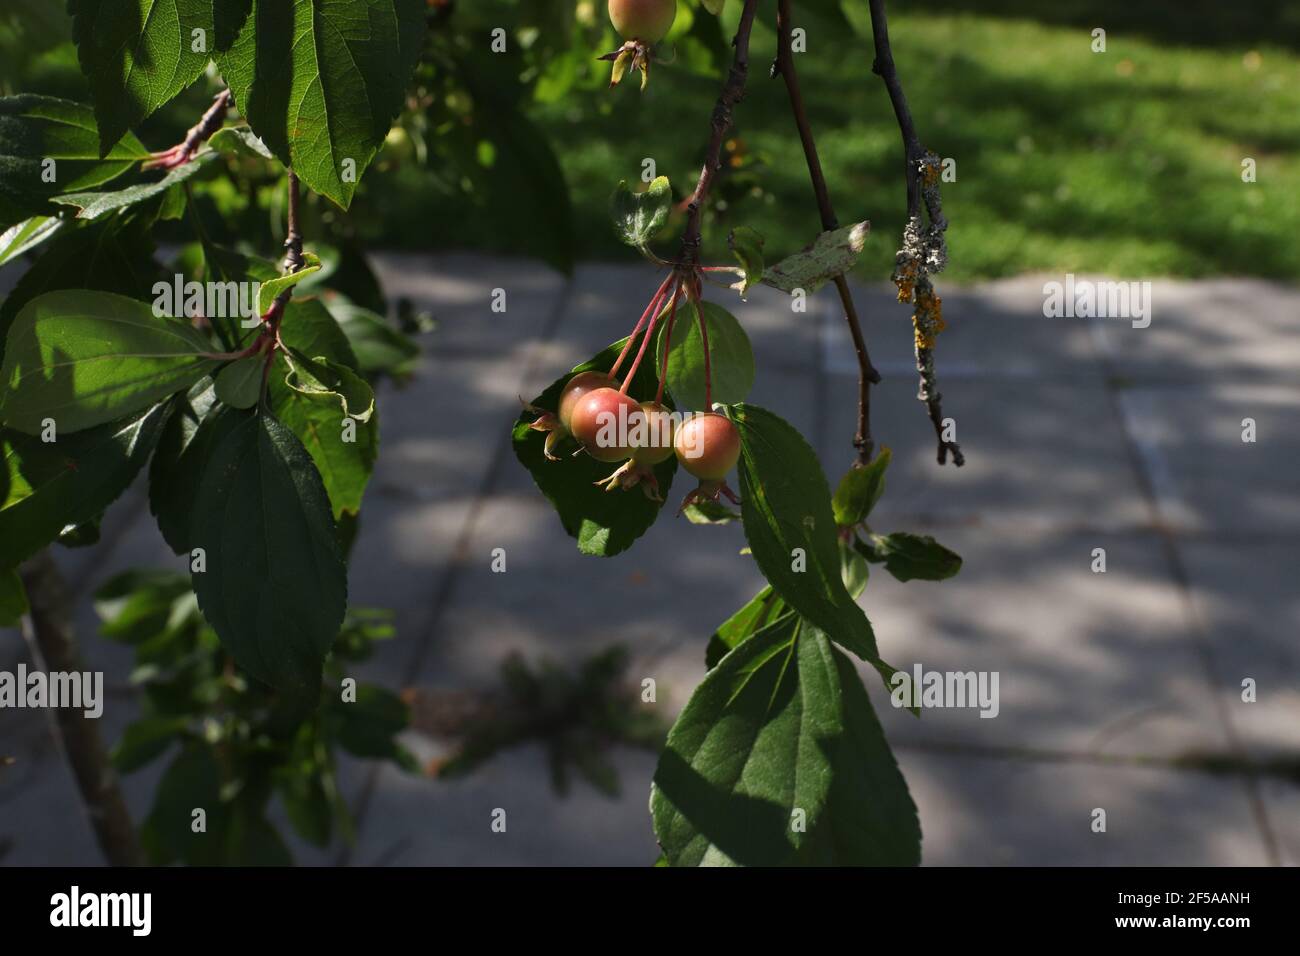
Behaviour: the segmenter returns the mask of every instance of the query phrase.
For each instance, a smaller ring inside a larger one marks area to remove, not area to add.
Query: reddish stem
[[[666,381],[668,358],[678,301],[684,285],[680,281],[674,289],[670,304],[669,315],[664,335],[665,343],[661,364],[656,401],[657,406],[662,404]]]
[[[611,377],[615,377],[618,371],[645,324],[660,303],[670,282],[674,281],[674,273],[670,273],[657,290],[628,339],[609,373]]]
[[[712,411],[711,388],[711,369],[710,350],[707,331],[707,325],[697,289],[693,302],[696,310],[700,328],[704,363],[705,393],[705,411]]]
[[[662,302],[666,294],[662,294],[657,297],[657,306],[651,315],[648,328],[644,336],[631,368],[620,389],[621,393],[626,394],[635,375],[639,368],[648,346],[653,337],[658,318],[663,309]],[[675,302],[677,287],[673,286],[673,301]],[[669,275],[670,280],[675,277],[675,272]],[[661,292],[665,288],[661,286]]]

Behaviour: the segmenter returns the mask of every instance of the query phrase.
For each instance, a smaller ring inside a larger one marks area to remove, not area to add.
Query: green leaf
[[[200,743],[191,743],[175,758],[164,773],[155,791],[154,804],[141,829],[141,840],[153,864],[165,864],[179,859],[191,865],[215,865],[223,862],[223,846],[229,823],[229,805],[222,800],[222,776],[220,766],[211,748]],[[192,831],[193,809],[204,809],[206,820],[206,831],[198,835]]]
[[[701,0],[701,4],[707,12],[716,16],[720,15],[725,5],[726,0]]]
[[[697,688],[670,733],[654,777],[651,805],[655,834],[671,866],[728,865],[778,866],[790,862],[807,837],[804,827],[795,825],[800,815],[809,831],[821,815],[833,780],[830,759],[841,728],[839,680],[829,644],[803,638],[797,617],[787,617],[764,629],[724,657]]]
[[[187,180],[199,171],[208,160],[211,154],[204,154],[187,163],[172,170],[156,181],[132,185],[119,190],[103,192],[93,191],[69,192],[51,197],[55,203],[76,207],[78,219],[91,220],[146,201]]]
[[[269,413],[246,414],[224,437],[214,451],[197,492],[192,529],[194,546],[204,549],[207,569],[192,573],[193,587],[204,615],[237,662],[252,675],[278,689],[314,695],[319,692],[322,661],[338,633],[347,603],[346,571],[336,543],[328,496],[312,459],[292,432]]]
[[[208,144],[213,150],[228,155],[266,159],[274,159],[273,154],[248,126],[228,126],[219,130],[208,140]]]
[[[409,377],[415,369],[420,352],[419,346],[414,340],[397,329],[381,316],[367,309],[348,303],[329,303],[328,308],[347,338],[356,356],[359,371],[367,375],[386,374],[400,380]]]
[[[650,183],[646,190],[638,193],[631,190],[625,181],[621,181],[611,199],[611,215],[620,240],[626,244],[640,248],[646,246],[666,222],[672,206],[672,195],[669,181],[666,176],[659,176]]]
[[[151,223],[147,216],[130,214],[81,226],[69,223],[26,271],[0,306],[0,359],[3,355],[8,331],[21,308],[41,293],[62,289],[87,289],[141,298],[149,297],[155,276]]]
[[[719,502],[706,500],[690,504],[681,512],[692,524],[724,524],[739,520],[741,516],[739,512]]]
[[[0,236],[0,265],[18,257],[52,238],[64,227],[65,222],[59,218],[47,216],[35,216],[6,229]]]
[[[328,845],[332,831],[334,808],[319,767],[311,764],[300,770],[297,764],[279,767],[281,772],[277,775],[277,789],[290,822],[296,832],[314,846],[321,847]]]
[[[196,491],[208,469],[212,454],[227,433],[242,421],[242,415],[217,403],[212,380],[205,379],[193,387],[187,396],[179,396],[174,400],[177,406],[163,433],[157,450],[150,464],[149,489],[150,508],[165,540],[175,553],[188,555],[192,551],[191,528]]]
[[[741,281],[733,285],[743,296],[751,286],[759,282],[762,278],[765,268],[763,251],[764,239],[757,231],[749,227],[741,226],[732,230],[728,238],[728,244],[740,265],[744,274]]]
[[[558,448],[559,461],[546,459],[543,449],[546,435],[529,427],[538,415],[525,409],[513,425],[512,442],[516,457],[531,474],[536,485],[554,506],[567,533],[577,539],[580,552],[598,556],[611,556],[625,550],[653,524],[662,510],[663,502],[650,500],[639,488],[605,491],[594,484],[612,473],[619,465],[599,462],[584,453],[572,454],[579,446],[569,439]],[[561,390],[574,373],[591,369],[609,370],[626,340],[621,340],[557,380],[529,404],[534,407],[555,412]],[[643,361],[628,393],[640,401],[653,399],[657,389],[657,376],[652,362]],[[667,498],[677,466],[675,455],[654,468],[660,497]],[[671,397],[665,394],[665,405],[672,409]]]
[[[541,258],[566,275],[572,274],[577,241],[572,207],[564,170],[545,130],[530,118],[519,97],[519,69],[508,56],[494,55],[485,58],[475,50],[456,58],[456,79],[462,83],[475,105],[464,132],[476,155],[462,153],[456,165],[459,173],[469,177],[475,201],[472,214],[488,222],[509,223],[508,228],[493,230],[497,248]],[[478,151],[483,143],[490,145],[491,165],[483,165]]]
[[[290,299],[286,307],[280,332],[283,343],[289,348],[307,356],[319,356],[358,371],[358,362],[347,337],[329,310],[316,298]]]
[[[782,260],[765,271],[761,282],[788,293],[801,289],[810,295],[827,282],[851,269],[861,254],[869,228],[869,223],[865,221],[820,234],[812,246]]]
[[[404,101],[405,87],[418,59],[427,32],[423,0],[367,0],[363,3],[314,3],[309,0],[246,0],[215,5],[217,63],[242,113],[253,130],[282,163],[292,167],[306,186],[347,208],[361,176],[377,152]]]
[[[16,626],[21,618],[29,609],[24,585],[16,570],[12,568],[0,569],[0,627]]]
[[[847,591],[855,600],[864,592],[869,578],[869,566],[864,557],[846,542],[840,539],[841,577]]]
[[[267,360],[266,355],[254,355],[228,363],[217,373],[215,380],[216,399],[227,405],[237,409],[245,409],[253,407],[259,401],[264,368]]]
[[[884,491],[885,472],[892,458],[892,453],[888,447],[882,447],[878,455],[867,465],[856,464],[842,477],[832,502],[836,523],[843,527],[852,527],[864,522]]]
[[[874,563],[884,562],[888,572],[901,582],[915,579],[930,580],[941,580],[952,577],[960,571],[962,560],[960,556],[940,544],[932,536],[920,536],[904,532],[898,532],[888,535],[870,533],[856,542],[856,549],[865,559]]]
[[[272,372],[270,403],[277,416],[301,441],[318,469],[331,502],[334,519],[341,520],[344,514],[357,514],[378,454],[379,430],[372,389],[366,381],[346,367],[324,358],[310,360],[298,353],[289,371],[280,361]]]
[[[838,643],[878,668],[886,682],[893,669],[880,660],[871,624],[843,584],[838,533],[831,507],[829,489],[814,452],[796,429],[777,416],[757,406],[741,404],[726,410],[741,432],[742,450],[739,466],[744,530],[754,557],[765,577],[790,606]]]
[[[123,773],[130,773],[148,764],[166,752],[188,725],[187,719],[180,717],[148,717],[130,724],[109,755],[114,768]]]
[[[376,409],[372,387],[367,382],[348,367],[337,363],[324,356],[310,358],[296,349],[291,349],[290,369],[284,381],[293,390],[305,396],[331,400],[339,406],[342,417],[351,418],[360,423],[368,422]]]
[[[40,434],[45,419],[54,419],[60,434],[71,433],[120,418],[190,386],[216,364],[201,354],[210,347],[202,334],[183,322],[154,316],[150,305],[118,295],[77,290],[63,290],[42,294],[28,302],[15,318],[9,331],[0,376],[0,420],[4,425],[33,435]]]
[[[114,576],[94,592],[94,608],[101,621],[100,635],[115,642],[137,645],[149,640],[168,630],[178,618],[183,619],[192,607],[192,594],[188,575],[169,570],[147,569],[133,569]]]
[[[711,669],[729,652],[759,631],[781,618],[794,613],[769,584],[717,629],[710,638],[706,650],[706,667]]]
[[[707,327],[713,403],[731,404],[743,401],[752,387],[755,375],[752,346],[743,328],[731,313],[709,301],[700,304]],[[704,351],[698,312],[693,308],[679,308],[673,327],[667,369],[667,387],[683,408],[706,410],[705,398]],[[661,331],[655,354],[661,356],[667,331],[665,318],[660,318]]]
[[[400,697],[385,688],[362,684],[357,687],[356,701],[350,702],[335,700],[331,706],[333,728],[340,746],[355,756],[382,759],[401,759],[402,749],[395,739],[396,735],[406,728],[409,720],[409,709]]]
[[[266,281],[262,282],[259,289],[258,302],[258,312],[263,315],[271,306],[275,299],[282,293],[296,285],[314,273],[320,270],[321,266],[320,260],[314,255],[306,252],[303,256],[303,266],[295,272]]]
[[[832,753],[833,777],[828,802],[801,856],[801,862],[820,866],[916,866],[921,860],[921,831],[917,811],[905,780],[888,745],[865,688],[850,660],[831,646],[823,633],[806,626],[800,641],[818,641],[833,656],[838,674],[844,731]]]
[[[33,216],[49,214],[48,200],[58,194],[98,187],[130,170],[139,160],[148,158],[148,152],[135,136],[127,134],[100,158],[100,139],[92,109],[79,103],[51,97],[26,94],[0,98],[0,228],[5,228]]]
[[[0,429],[0,448],[4,461],[0,473],[0,567],[13,567],[58,537],[65,527],[95,519],[126,490],[155,447],[169,412],[167,404],[160,404],[127,419],[72,434],[61,434],[57,441],[47,443],[33,436]]]
[[[99,124],[103,150],[194,82],[206,69],[213,40],[213,0],[70,0],[69,11],[73,16],[73,38],[78,47],[78,58],[95,100],[95,114]],[[201,50],[196,52],[195,31],[201,31]]]
[[[225,857],[223,862],[236,866],[289,867],[293,865],[292,855],[278,832],[266,817],[263,806],[258,801],[246,800],[233,806],[224,848]]]

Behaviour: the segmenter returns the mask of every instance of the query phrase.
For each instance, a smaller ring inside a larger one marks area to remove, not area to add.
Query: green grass
[[[1294,278],[1300,271],[1300,161],[1300,56],[1250,39],[1229,39],[1223,47],[1194,46],[1111,30],[1106,54],[1091,53],[1089,28],[958,13],[891,15],[894,55],[924,145],[956,161],[957,180],[943,187],[952,256],[946,278],[967,280],[1034,271],[1100,272],[1123,276],[1241,274]],[[632,81],[615,90],[585,90],[535,113],[558,152],[573,196],[582,257],[606,258],[621,255],[606,220],[607,197],[619,178],[636,179],[647,156],[681,193],[694,186],[719,79],[696,78],[667,66],[656,71],[645,94]],[[796,61],[839,219],[870,219],[873,234],[859,271],[868,278],[888,275],[905,208],[900,139],[882,82],[870,72],[870,41],[810,29],[809,50]],[[706,253],[726,262],[725,235],[730,225],[749,224],[764,233],[771,257],[795,250],[817,234],[818,218],[781,83],[765,75],[776,41],[770,30],[755,29],[749,93],[739,108],[735,134],[755,175],[751,181],[732,182],[727,207],[710,227]],[[1241,182],[1242,158],[1257,160],[1257,183]],[[679,221],[665,229],[663,252],[672,252]]]

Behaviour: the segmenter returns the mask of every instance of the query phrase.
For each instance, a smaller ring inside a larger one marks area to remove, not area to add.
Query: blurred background
[[[935,353],[947,412],[955,418],[968,465],[939,467],[916,386],[909,315],[888,282],[906,210],[899,133],[882,83],[874,74],[866,0],[794,0],[808,48],[796,61],[839,219],[873,226],[852,280],[874,359],[884,377],[873,406],[875,438],[894,451],[878,526],[933,535],[966,559],[955,580],[904,585],[877,574],[861,598],[887,659],[899,667],[1000,672],[1000,716],[937,710],[914,720],[867,683],[921,812],[926,864],[1300,864],[1300,587],[1300,288],[1300,3],[988,2],[896,0],[888,5],[894,57],[924,145],[955,162],[956,180],[943,186],[951,265],[937,280],[948,324]],[[733,0],[719,21],[686,1],[644,93],[633,79],[612,90],[598,55],[618,45],[601,1],[431,2],[429,45],[406,108],[346,214],[313,196],[304,233],[330,266],[317,291],[373,311],[420,348],[381,391],[382,448],[352,552],[350,589],[365,650],[349,669],[407,706],[375,710],[373,732],[401,748],[346,740],[322,794],[280,780],[268,819],[297,863],[650,865],[657,855],[645,802],[661,736],[700,679],[708,635],[762,585],[737,526],[701,527],[665,515],[629,552],[609,560],[581,556],[508,446],[519,403],[629,330],[659,279],[609,227],[608,195],[652,163],[681,199],[694,187],[739,7]],[[130,810],[141,821],[168,799],[169,751],[122,757],[124,733],[150,704],[135,647],[112,636],[114,582],[132,568],[185,569],[157,534],[142,483],[108,513],[90,544],[55,550],[83,654],[110,686],[101,734],[117,751]],[[705,259],[727,264],[726,232],[743,223],[764,233],[770,262],[811,242],[819,223],[782,84],[765,76],[776,45],[770,1],[753,32],[751,76],[705,223]],[[721,294],[753,339],[759,372],[751,400],[786,417],[812,440],[833,483],[852,460],[857,367],[833,291],[797,315],[774,290],[756,289],[745,303]],[[0,864],[95,863],[102,859],[45,713],[0,710]],[[36,92],[89,101],[60,5],[9,0],[0,14],[0,94]],[[283,241],[283,189],[275,167],[251,158],[193,181],[200,223],[222,244],[269,254]],[[1070,274],[1152,282],[1152,323],[1043,317],[1043,284]],[[220,87],[203,80],[136,130],[152,149],[179,141]],[[180,220],[156,229],[158,269],[182,268],[196,238]],[[0,670],[28,658],[20,633],[0,630]],[[29,264],[18,258],[0,267],[0,295],[11,291]],[[659,237],[667,255],[683,227],[677,213]],[[506,53],[488,52],[495,27],[510,35]],[[1107,809],[1108,832],[1091,831],[1094,808]],[[510,814],[505,834],[490,829],[494,808]],[[645,677],[660,689],[653,705],[639,697]],[[493,290],[506,290],[507,311],[492,312]],[[1093,573],[1095,548],[1106,549],[1107,572]],[[1257,682],[1257,700],[1242,701],[1242,680]]]

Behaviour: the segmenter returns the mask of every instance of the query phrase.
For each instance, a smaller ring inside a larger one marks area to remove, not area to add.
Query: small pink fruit
[[[646,44],[656,44],[667,35],[675,19],[676,9],[676,0],[609,0],[608,9],[610,18],[617,32],[626,40],[638,40]]]
[[[559,399],[557,417],[566,431],[571,430],[571,420],[573,412],[581,398],[596,389],[610,387],[615,385],[614,379],[606,373],[592,370],[578,373],[568,380],[562,391]]]
[[[710,412],[695,415],[689,418],[678,427],[675,437],[675,449],[679,462],[690,474],[705,481],[722,481],[739,459],[741,448],[740,435],[735,425],[723,415]]]
[[[607,462],[623,461],[631,456],[631,449],[627,446],[628,428],[640,410],[640,406],[635,399],[611,387],[600,387],[584,395],[573,408],[570,421],[570,432],[586,449],[593,458]]]
[[[644,429],[644,441],[633,448],[632,457],[638,464],[654,466],[664,461],[674,454],[674,421],[671,412],[663,405],[648,401],[640,404],[641,417],[635,419],[635,426]]]

